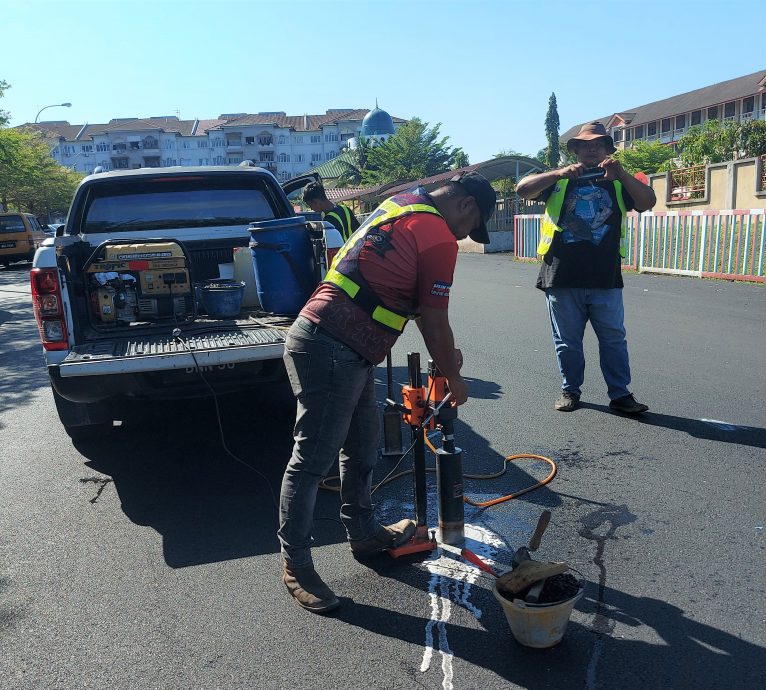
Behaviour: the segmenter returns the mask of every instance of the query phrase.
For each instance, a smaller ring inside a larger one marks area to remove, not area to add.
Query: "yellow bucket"
[[[580,598],[584,592],[584,588],[581,583],[578,593],[571,598],[563,601],[550,604],[532,604],[519,599],[510,600],[498,592],[497,588],[493,585],[493,594],[502,606],[507,620],[515,639],[522,645],[535,648],[546,648],[554,646],[560,642],[565,632],[574,605]]]

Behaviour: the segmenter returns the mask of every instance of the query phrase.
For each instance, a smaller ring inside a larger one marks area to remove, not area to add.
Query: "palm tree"
[[[339,161],[345,168],[337,180],[336,187],[342,187],[357,186],[361,184],[364,171],[367,169],[369,156],[369,152],[372,147],[371,141],[360,135],[356,149],[348,149],[347,154],[343,156],[343,160]]]

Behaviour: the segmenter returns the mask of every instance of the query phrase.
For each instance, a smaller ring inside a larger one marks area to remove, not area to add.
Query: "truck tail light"
[[[31,287],[33,306],[41,340],[45,350],[68,350],[68,336],[57,268],[33,268],[30,273]]]

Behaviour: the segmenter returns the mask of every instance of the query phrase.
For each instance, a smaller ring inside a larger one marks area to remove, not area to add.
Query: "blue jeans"
[[[341,520],[351,541],[368,538],[380,530],[375,520],[371,499],[372,474],[376,463],[380,429],[373,377],[374,366],[360,355],[306,319],[299,317],[290,329],[286,338],[284,361],[297,403],[293,452],[283,478],[280,499],[280,525],[278,533],[283,559],[294,567],[310,565],[313,517],[319,483],[330,471],[338,457],[340,470]]]
[[[584,379],[585,363],[583,348],[583,338],[586,324],[589,320],[598,339],[601,369],[606,383],[610,400],[614,400],[630,394],[628,389],[631,379],[624,321],[622,289],[548,288],[546,294],[554,344],[559,368],[563,379],[562,389],[580,397]]]

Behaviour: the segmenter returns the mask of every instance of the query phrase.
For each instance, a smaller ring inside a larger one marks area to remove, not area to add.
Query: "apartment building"
[[[65,121],[51,121],[19,126],[43,132],[51,147],[51,154],[60,164],[79,172],[90,173],[99,165],[105,170],[176,166],[235,165],[249,159],[274,173],[280,181],[285,181],[334,158],[363,131],[364,118],[371,112],[367,109],[331,109],[320,115],[289,116],[284,112],[230,113],[211,119],[182,120],[175,116],[140,118],[116,118],[105,124],[72,125]],[[395,129],[407,121],[391,117]]]
[[[691,127],[712,119],[743,121],[754,119],[766,120],[766,69],[752,74],[739,77],[665,99],[611,114],[598,119],[612,135],[617,148],[630,148],[635,141],[658,141],[673,146]],[[561,141],[565,142],[577,133],[584,122],[580,123],[561,135]]]

